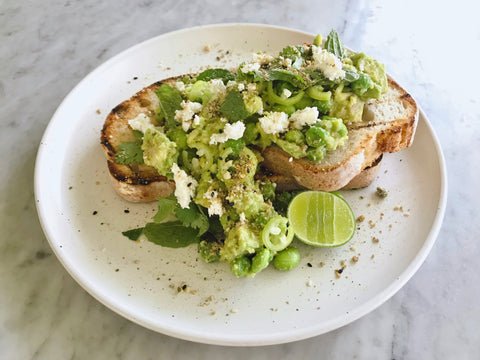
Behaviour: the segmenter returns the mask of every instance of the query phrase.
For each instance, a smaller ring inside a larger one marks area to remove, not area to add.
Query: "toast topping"
[[[323,185],[335,190],[346,185],[368,165],[382,153],[374,145],[381,140],[385,149],[394,148],[388,140],[395,134],[408,133],[395,128],[381,134],[351,127],[355,123],[362,122],[365,104],[382,96],[386,90],[385,67],[366,55],[346,51],[333,31],[324,44],[317,38],[314,45],[287,46],[276,57],[262,53],[254,54],[253,61],[241,64],[236,71],[221,69],[209,69],[197,74],[161,81],[143,90],[127,101],[116,107],[107,120],[102,131],[102,144],[109,159],[110,174],[122,185],[116,187],[120,193],[135,192],[137,202],[159,198],[159,211],[152,222],[146,225],[142,233],[153,243],[173,244],[169,234],[183,234],[185,241],[174,246],[185,246],[192,242],[200,242],[199,251],[205,261],[223,260],[230,263],[232,271],[236,276],[253,276],[267,266],[277,254],[295,252],[290,246],[294,234],[285,213],[287,205],[274,193],[277,185],[271,178],[258,178],[260,163],[285,177],[284,182],[295,182],[310,189],[320,176],[327,179]],[[161,222],[171,213],[177,220],[167,223]],[[166,198],[173,190],[174,196]]]

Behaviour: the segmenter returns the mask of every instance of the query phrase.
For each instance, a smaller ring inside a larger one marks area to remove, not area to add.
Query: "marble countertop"
[[[480,253],[479,177],[480,117],[478,58],[480,54],[480,27],[477,17],[480,7],[467,0],[452,2],[426,1],[307,1],[269,0],[265,1],[235,0],[225,2],[210,0],[199,2],[180,0],[123,2],[86,0],[81,2],[65,0],[27,1],[3,0],[0,4],[0,130],[0,169],[0,229],[0,359],[231,359],[453,359],[477,359],[480,340],[480,268],[478,257]],[[197,344],[153,332],[124,319],[95,300],[73,280],[53,254],[39,224],[34,202],[33,177],[36,152],[42,135],[53,113],[71,89],[87,74],[106,60],[138,42],[166,32],[198,25],[225,22],[246,22],[278,25],[314,33],[328,33],[331,28],[337,29],[345,43],[355,49],[361,49],[386,63],[390,74],[408,89],[428,116],[442,145],[447,165],[449,185],[447,211],[436,244],[420,269],[406,285],[388,301],[372,312],[347,326],[317,337],[284,345],[244,348]]]

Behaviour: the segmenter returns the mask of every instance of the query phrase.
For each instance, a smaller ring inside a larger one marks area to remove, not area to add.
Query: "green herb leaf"
[[[333,54],[342,60],[345,56],[345,49],[342,42],[340,40],[338,36],[338,34],[335,30],[331,30],[330,34],[328,36],[324,46],[325,49]]]
[[[162,84],[155,92],[160,101],[159,108],[159,113],[161,117],[165,119],[167,128],[168,129],[174,128],[177,124],[175,117],[175,111],[181,109],[181,105],[182,99],[181,94],[174,88],[166,84]]]
[[[137,142],[141,143],[143,139],[143,134],[142,132],[137,130],[133,130],[133,134],[135,137],[137,141]]]
[[[122,234],[131,240],[134,241],[138,240],[144,229],[143,227],[141,228],[139,228],[126,231],[122,232]]]
[[[184,226],[188,226],[193,228],[198,229],[198,235],[204,234],[209,228],[209,221],[206,215],[201,212],[197,206],[197,205],[191,202],[188,208],[183,208],[179,207],[175,208],[175,214],[178,219]]]
[[[158,199],[158,209],[156,215],[152,218],[156,222],[160,222],[164,220],[164,219],[174,212],[175,208],[179,206],[177,201],[174,195],[170,195],[169,197],[163,198]]]
[[[229,81],[230,80],[235,80],[235,74],[234,74],[228,70],[224,69],[207,69],[198,75],[197,80],[209,81],[213,79],[221,79],[225,83]]]
[[[139,164],[143,163],[143,150],[141,149],[141,145],[136,142],[126,142],[118,145],[119,150],[116,153],[115,162],[119,164],[124,164],[129,165],[127,164],[135,163]]]
[[[198,243],[199,241],[198,231],[191,227],[185,227],[180,221],[173,221],[175,222],[157,223],[147,223],[143,231],[148,240],[154,243],[165,247],[176,248],[185,247],[193,243]]]
[[[245,107],[242,95],[238,90],[231,90],[227,95],[224,102],[219,109],[220,113],[226,117],[230,122],[234,122],[245,119],[249,114]]]
[[[305,85],[305,80],[299,75],[289,71],[285,70],[269,70],[267,71],[268,75],[268,81],[279,80],[287,82],[293,85],[298,88],[303,88]]]
[[[303,47],[300,47],[286,46],[278,55],[286,59],[290,59],[292,61],[292,65],[291,66],[295,69],[296,69],[300,68],[304,61],[303,57],[304,51]]]

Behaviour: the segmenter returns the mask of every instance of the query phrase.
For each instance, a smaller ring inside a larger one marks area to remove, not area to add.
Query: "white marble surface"
[[[0,4],[0,169],[0,348],[0,359],[249,359],[478,359],[480,339],[480,240],[478,165],[480,161],[480,119],[479,84],[480,26],[477,18],[480,8],[471,1],[294,1],[280,0],[256,1],[137,1],[25,1],[3,0]],[[416,275],[393,297],[373,312],[351,324],[330,333],[290,344],[250,348],[236,348],[197,344],[173,338],[147,330],[121,317],[96,301],[70,277],[53,254],[41,230],[34,205],[33,174],[36,151],[49,119],[66,94],[88,73],[110,57],[138,42],[163,33],[191,26],[222,22],[248,22],[274,24],[315,33],[326,33],[335,27],[349,47],[364,50],[385,62],[390,73],[410,91],[430,118],[444,150],[449,176],[448,205],[444,223],[434,248]]]

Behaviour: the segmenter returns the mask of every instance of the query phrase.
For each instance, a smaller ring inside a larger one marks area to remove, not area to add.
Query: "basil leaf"
[[[178,205],[178,203],[174,195],[164,198],[162,198],[158,199],[158,208],[157,212],[153,218],[154,222],[159,222],[163,221],[166,217],[173,213],[175,209]]]
[[[326,40],[324,46],[325,49],[339,58],[339,59],[343,59],[345,56],[345,49],[342,42],[340,40],[336,31],[332,29]]]
[[[143,150],[141,149],[141,145],[135,142],[126,142],[118,145],[119,150],[116,152],[115,159],[116,164],[123,164],[127,165],[133,163],[139,164],[143,163]]]
[[[174,88],[166,84],[162,84],[155,92],[160,101],[159,108],[159,113],[161,117],[165,119],[167,128],[169,129],[174,128],[177,124],[175,117],[175,111],[181,109],[181,105],[182,99],[181,94]]]
[[[224,102],[219,109],[220,113],[227,118],[230,122],[234,122],[245,119],[249,114],[245,107],[242,95],[238,90],[231,90],[227,95]]]
[[[184,226],[188,226],[194,228],[198,230],[198,235],[204,234],[209,228],[209,221],[206,215],[201,212],[198,208],[197,205],[191,202],[188,208],[183,208],[179,207],[175,208],[175,214],[177,218]]]
[[[298,88],[302,88],[305,84],[305,80],[299,75],[289,71],[283,70],[269,70],[267,71],[268,77],[267,81],[279,80],[287,82],[293,85]]]
[[[304,61],[302,55],[304,52],[304,51],[303,47],[298,48],[300,47],[286,46],[278,55],[286,59],[290,59],[292,61],[292,65],[291,66],[296,69],[300,68]],[[303,52],[302,54],[301,49]]]
[[[198,75],[197,80],[209,81],[213,79],[221,79],[225,83],[229,81],[230,80],[235,80],[235,75],[231,72],[230,71],[225,69],[218,68],[216,69],[208,69],[204,71]]]
[[[134,241],[138,240],[144,229],[143,227],[141,228],[139,228],[126,231],[122,232],[122,234],[131,240]]]
[[[191,227],[185,227],[180,221],[173,221],[175,222],[157,223],[147,223],[143,231],[148,240],[154,243],[165,247],[176,248],[185,247],[193,243],[198,243],[199,241],[198,231]]]

